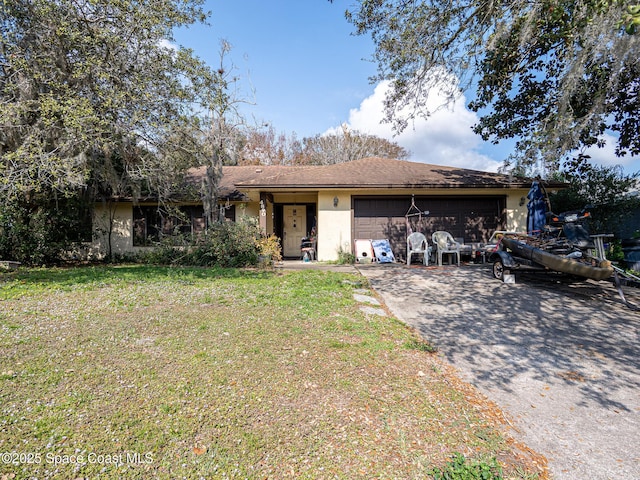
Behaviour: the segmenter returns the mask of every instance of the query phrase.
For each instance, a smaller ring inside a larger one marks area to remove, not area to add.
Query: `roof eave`
[[[494,184],[476,184],[472,185],[458,184],[361,184],[324,184],[302,185],[298,183],[284,184],[243,184],[239,183],[235,185],[239,189],[281,189],[279,188],[312,190],[325,189],[405,189],[422,190],[439,188],[456,189],[530,189],[530,183]]]

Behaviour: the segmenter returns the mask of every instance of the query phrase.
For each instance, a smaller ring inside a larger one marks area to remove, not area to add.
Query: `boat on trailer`
[[[596,280],[603,280],[612,277],[615,272],[610,261],[591,256],[580,250],[575,250],[567,254],[558,254],[548,249],[539,248],[535,245],[536,241],[535,237],[521,234],[508,234],[502,237],[500,244],[502,249],[494,253],[492,257],[494,262],[493,273],[495,277],[502,280],[505,272],[522,268],[540,270],[549,270],[575,276]]]

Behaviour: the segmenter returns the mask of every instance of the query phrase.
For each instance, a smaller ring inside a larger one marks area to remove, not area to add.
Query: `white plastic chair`
[[[407,265],[411,265],[411,256],[414,254],[423,254],[423,262],[425,266],[428,266],[429,256],[431,255],[432,247],[429,246],[426,238],[424,234],[417,232],[410,234],[407,238]]]
[[[432,240],[436,247],[437,258],[439,266],[442,266],[442,258],[443,254],[453,254],[457,256],[457,265],[460,266],[460,244],[454,240],[451,234],[445,231],[437,231],[432,234]]]

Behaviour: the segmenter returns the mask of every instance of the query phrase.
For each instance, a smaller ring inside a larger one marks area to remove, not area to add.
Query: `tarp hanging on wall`
[[[539,234],[546,223],[547,201],[545,193],[541,185],[538,181],[534,181],[528,194],[527,197],[529,201],[527,205],[528,210],[527,221],[527,232],[530,234]]]

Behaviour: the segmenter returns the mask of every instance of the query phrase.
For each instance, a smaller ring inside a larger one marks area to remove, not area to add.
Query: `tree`
[[[75,252],[68,247],[77,242],[90,241],[92,233],[90,219],[91,209],[85,197],[80,194],[69,198],[60,198],[39,196],[28,203],[14,199],[0,204],[0,258],[16,260],[25,264],[38,265],[56,263],[64,256],[71,258]]]
[[[172,1],[92,0],[6,0],[0,8],[0,64],[0,94],[3,102],[0,111],[0,196],[27,198],[37,192],[58,192],[62,195],[72,194],[92,182],[109,193],[120,193],[123,186],[131,195],[131,186],[151,169],[160,171],[159,164],[170,162],[183,145],[170,140],[201,129],[202,119],[198,111],[207,111],[215,100],[210,94],[220,78],[189,50],[169,45],[172,29],[206,20],[200,0]],[[119,163],[115,169],[106,164],[114,159]]]
[[[625,174],[620,167],[612,166],[595,166],[590,164],[587,156],[579,155],[563,166],[563,170],[553,175],[553,179],[569,183],[569,187],[549,196],[553,210],[557,213],[567,211],[580,210],[588,206],[592,215],[589,224],[591,234],[618,232],[620,228],[629,217],[640,206],[640,202],[636,196],[629,193],[638,187],[638,181],[640,173]]]
[[[6,0],[0,7],[0,97],[0,205],[12,203],[12,211],[24,212],[27,219],[37,212],[51,212],[50,218],[69,218],[50,211],[65,203],[54,199],[78,198],[90,202],[103,200],[107,214],[105,229],[110,237],[117,202],[124,198],[136,201],[142,194],[154,196],[162,204],[171,199],[189,166],[209,164],[206,186],[201,193],[211,206],[216,204],[220,170],[217,166],[224,156],[227,114],[233,101],[229,91],[230,80],[224,69],[212,70],[189,50],[172,44],[172,31],[176,28],[207,20],[201,6],[205,0],[156,0]],[[228,51],[228,44],[223,44],[223,54]],[[55,228],[60,229],[65,226],[58,222]]]
[[[640,105],[640,53],[639,44],[640,6],[631,6],[620,0],[513,0],[506,2],[463,0],[402,1],[398,0],[362,0],[346,17],[355,25],[357,34],[370,33],[376,46],[375,57],[380,70],[374,80],[390,79],[394,86],[386,101],[386,119],[393,122],[397,131],[405,128],[409,119],[398,113],[409,105],[414,115],[429,116],[425,94],[435,88],[454,98],[459,84],[462,90],[477,86],[477,96],[469,108],[483,114],[474,130],[485,139],[497,143],[500,139],[517,138],[517,165],[526,169],[539,163],[553,171],[558,169],[560,159],[574,150],[602,143],[602,134],[610,131],[617,134],[616,154],[640,154],[640,118],[636,115]]]
[[[298,140],[295,132],[288,137],[283,133],[277,134],[273,126],[267,125],[263,128],[253,128],[248,131],[246,140],[242,152],[242,157],[238,163],[241,165],[288,165],[302,163],[303,149],[302,143]]]
[[[197,156],[197,163],[206,167],[204,179],[200,193],[203,201],[205,216],[209,225],[224,219],[218,208],[218,185],[221,178],[223,165],[236,165],[241,155],[242,148],[244,119],[239,112],[239,104],[246,102],[239,97],[236,87],[238,79],[234,73],[234,67],[226,65],[226,58],[231,48],[231,44],[225,40],[221,40],[219,65],[215,75],[216,82],[209,89],[208,111],[204,115],[205,121],[204,142],[205,148],[204,155]]]
[[[321,134],[311,137],[304,137],[301,143],[294,132],[289,138],[283,133],[277,135],[273,127],[268,124],[264,129],[256,128],[250,130],[246,138],[239,164],[244,165],[325,165],[346,162],[372,156],[390,158],[405,159],[409,157],[410,153],[398,144],[376,136],[349,129],[348,125],[343,125],[337,133]]]
[[[372,156],[387,158],[405,159],[409,157],[410,153],[398,144],[376,136],[363,133],[356,130],[350,130],[347,125],[343,125],[340,132],[329,134],[318,135],[303,140],[304,148],[302,162],[314,165],[322,165],[342,163]]]

